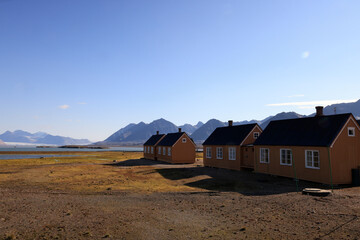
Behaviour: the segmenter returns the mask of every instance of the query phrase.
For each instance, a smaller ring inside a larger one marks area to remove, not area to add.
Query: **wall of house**
[[[254,164],[254,146],[244,146],[253,144],[256,139],[254,136],[254,132],[261,134],[262,130],[259,126],[256,126],[248,135],[244,140],[241,147],[236,145],[232,146],[228,145],[218,145],[204,146],[203,155],[203,162],[205,166],[221,168],[236,170],[241,170],[241,168],[253,168]],[[236,147],[236,160],[229,160],[229,147]],[[223,159],[216,159],[216,147],[223,147]],[[212,147],[212,157],[207,159],[206,155],[206,147]]]
[[[161,146],[157,146],[157,160],[162,161],[168,162],[171,163],[172,161],[172,156],[169,156],[168,155],[168,150],[170,147],[171,151],[171,155],[172,155],[172,148],[171,146]],[[161,147],[161,151],[160,155],[158,152],[158,148]],[[164,156],[163,152],[164,153],[163,151],[164,147],[165,147],[166,151]]]
[[[241,166],[241,153],[240,146],[224,145],[216,145],[206,146],[205,144],[203,151],[203,160],[204,166],[212,167],[229,169],[236,170],[240,170]],[[229,147],[235,147],[236,149],[236,160],[229,160]],[[217,147],[222,147],[223,149],[223,158],[221,159],[217,159],[216,150]],[[207,158],[206,155],[206,149],[207,147],[211,147],[211,158]]]
[[[189,137],[185,134],[171,147],[171,156],[168,155],[168,150],[169,146],[165,146],[166,147],[166,153],[167,154],[163,155],[163,146],[161,146],[161,152],[160,156],[158,153],[157,158],[158,160],[167,162],[172,163],[194,163],[195,161],[196,154],[195,150],[195,145]],[[183,138],[186,138],[186,142],[184,144],[182,141]]]
[[[179,140],[173,147],[172,152],[172,162],[175,163],[193,163],[195,162],[196,154],[196,150],[195,145],[189,137],[185,134]],[[185,137],[187,138],[186,143],[183,143],[181,139]]]
[[[149,159],[154,160],[156,155],[156,147],[152,146],[144,146],[144,157],[145,159]],[[145,147],[148,148],[146,147],[150,147],[150,153],[145,152]],[[151,152],[151,147],[155,148],[154,149],[154,153],[152,155]]]
[[[154,154],[148,153],[147,152],[147,148],[150,146],[144,146],[144,152],[143,150],[144,156],[144,158],[147,159],[152,159],[153,155]]]
[[[255,171],[258,172],[287,177],[295,178],[295,171],[298,179],[306,180],[316,182],[327,184],[351,184],[352,180],[351,169],[360,167],[360,132],[355,122],[351,120],[345,126],[334,143],[333,147],[305,147],[283,146],[255,146]],[[318,169],[307,168],[305,165],[305,150],[319,150],[320,168]],[[292,149],[293,155],[293,160],[295,164],[295,168],[291,166],[280,165],[280,148],[288,149]],[[270,152],[270,163],[260,163],[260,148],[269,148]],[[355,136],[353,137],[348,136],[347,127],[355,127]]]
[[[360,167],[360,132],[356,122],[355,124],[355,119],[350,118],[350,120],[346,125],[334,143],[333,147],[330,149],[331,153],[331,158],[333,177],[335,183],[342,184],[348,184],[352,182],[351,169]],[[348,136],[348,127],[353,127],[355,130],[355,136]]]
[[[330,184],[331,182],[330,168],[328,151],[326,147],[310,147],[288,146],[255,146],[255,164],[254,169],[256,172],[265,173],[273,175],[282,176],[292,178],[298,178],[298,179],[316,182]],[[307,168],[305,164],[305,150],[315,150],[319,151],[320,169]],[[293,163],[289,166],[280,164],[280,149],[291,149],[293,157]],[[268,148],[270,152],[269,153],[269,163],[260,163],[260,148]]]

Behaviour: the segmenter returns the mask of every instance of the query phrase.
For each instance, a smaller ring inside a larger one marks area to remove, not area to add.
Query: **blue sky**
[[[77,138],[87,138],[93,141],[103,140],[114,132],[130,123],[149,122],[162,117],[179,125],[186,123],[194,124],[214,118],[224,121],[231,119],[237,121],[263,118],[284,111],[295,111],[302,114],[311,114],[315,105],[325,105],[337,102],[355,101],[359,98],[360,80],[360,1],[291,1],[287,0],[275,1],[257,0],[253,1],[207,0],[162,1],[78,0],[0,0],[0,132],[19,129],[33,132],[40,131]]]

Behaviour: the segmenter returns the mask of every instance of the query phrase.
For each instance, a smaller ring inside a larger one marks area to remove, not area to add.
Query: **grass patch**
[[[82,153],[75,153],[79,156],[35,159],[11,160],[0,160],[0,185],[5,186],[21,187],[26,186],[33,186],[54,191],[73,191],[85,193],[103,193],[110,194],[118,191],[145,192],[164,192],[191,191],[195,189],[180,182],[173,181],[156,171],[156,166],[147,165],[131,166],[124,166],[113,164],[114,160],[118,163],[132,159],[135,161],[144,155],[140,152],[84,152]],[[146,161],[148,160],[137,160],[139,161]]]

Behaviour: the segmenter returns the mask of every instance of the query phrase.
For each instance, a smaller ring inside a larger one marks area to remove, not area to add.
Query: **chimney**
[[[159,135],[159,131],[156,131],[156,135]]]
[[[323,106],[318,106],[314,107],[316,108],[316,115],[314,116],[323,116]]]
[[[228,125],[229,127],[233,126],[233,121],[231,120],[228,121]]]
[[[181,128],[178,128],[178,131],[181,132]]]

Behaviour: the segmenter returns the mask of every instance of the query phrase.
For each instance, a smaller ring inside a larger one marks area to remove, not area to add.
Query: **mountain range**
[[[162,118],[152,122],[148,124],[141,122],[137,124],[132,123],[121,129],[116,132],[103,141],[95,144],[102,145],[102,144],[107,145],[133,145],[140,144],[146,141],[147,139],[158,131],[162,133],[178,132],[178,128],[182,128],[182,130],[186,132],[190,135],[204,124],[202,122],[198,122],[196,125],[186,124],[179,126],[177,126],[169,121]]]
[[[210,119],[205,124],[199,121],[196,125],[186,124],[178,126],[162,118],[148,124],[141,122],[137,124],[132,123],[114,133],[106,139],[104,141],[95,143],[97,145],[141,145],[152,135],[158,131],[161,133],[166,133],[177,132],[179,128],[186,132],[197,144],[201,144],[217,127],[227,126],[228,123],[215,119]],[[88,139],[75,139],[67,137],[55,136],[42,132],[38,132],[33,134],[25,131],[17,130],[13,132],[7,131],[0,135],[0,145],[5,144],[2,142],[13,142],[34,144],[73,145],[81,145],[92,144]],[[325,115],[345,113],[352,113],[356,118],[360,118],[360,100],[352,103],[335,104],[328,106],[326,106],[323,111]],[[239,121],[232,124],[237,125],[256,123],[260,125],[262,129],[266,128],[270,121],[275,120],[298,118],[307,117],[306,115],[302,115],[295,112],[283,112],[274,116],[270,116],[262,120]],[[314,114],[310,114],[309,116],[314,116]]]
[[[228,122],[223,122],[216,119],[210,119],[205,124],[201,122],[195,125],[185,124],[181,126],[177,126],[169,121],[162,118],[148,124],[141,122],[137,124],[132,123],[121,129],[116,132],[103,141],[95,144],[104,145],[141,145],[152,135],[158,131],[161,133],[177,132],[179,127],[188,134],[197,144],[201,144],[217,127],[227,126]],[[328,115],[344,113],[352,113],[356,118],[360,118],[360,100],[356,101],[358,102],[337,104],[329,105],[323,109],[324,114]],[[241,121],[232,123],[234,125],[238,125],[256,123],[260,125],[262,129],[266,128],[270,121],[275,120],[289,119],[307,117],[306,115],[302,115],[295,112],[282,112],[274,116],[270,116],[262,120]],[[308,116],[315,116],[312,114]]]
[[[67,137],[57,136],[52,135],[42,132],[38,132],[33,134],[25,131],[19,130],[13,131],[15,132],[7,131],[0,135],[0,141],[7,142],[25,143],[36,144],[42,144],[65,145],[82,145],[91,144],[90,140],[84,139],[75,139]]]

